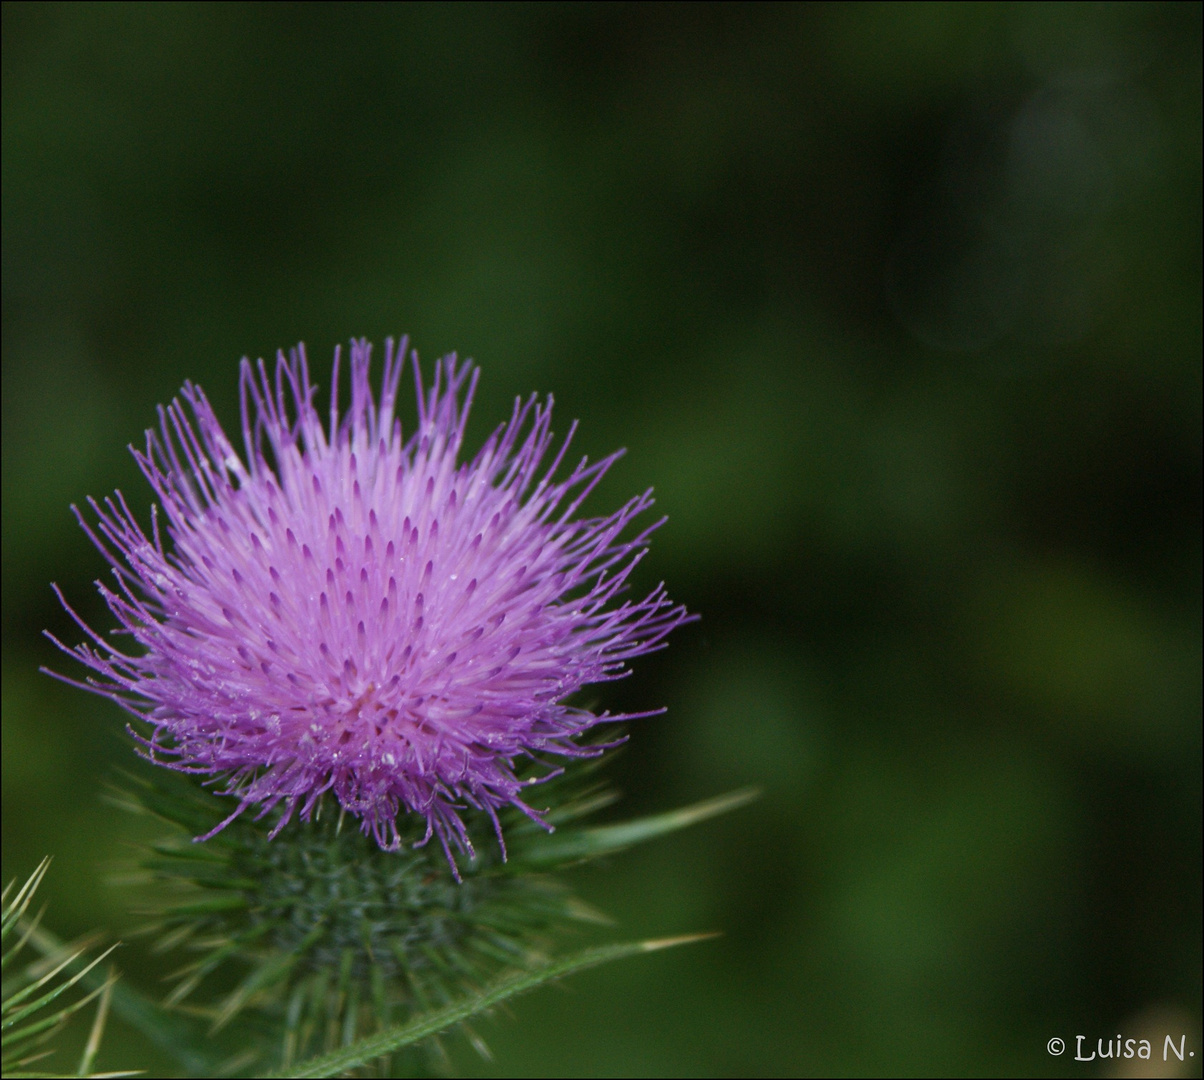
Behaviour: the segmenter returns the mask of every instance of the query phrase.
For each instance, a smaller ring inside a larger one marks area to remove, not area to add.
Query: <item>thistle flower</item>
[[[505,853],[498,811],[511,805],[542,824],[541,814],[523,799],[522,762],[572,758],[601,752],[581,739],[597,725],[647,714],[598,715],[565,702],[582,686],[623,677],[629,659],[656,649],[689,616],[658,587],[642,600],[618,600],[657,523],[624,540],[626,528],[653,503],[647,491],[606,517],[574,519],[574,513],[620,454],[576,465],[566,479],[554,480],[573,432],[552,456],[551,400],[521,399],[469,464],[458,462],[478,370],[450,355],[437,364],[433,385],[426,389],[414,354],[419,423],[406,438],[395,412],[406,350],[388,341],[379,399],[369,386],[370,344],[351,343],[351,406],[339,417],[337,349],[328,427],[318,417],[304,349],[278,356],[274,372],[243,359],[240,377],[245,458],[236,453],[200,388],[187,382],[135,455],[167,518],[165,543],[155,509],[149,537],[119,491],[101,505],[90,499],[98,524],[79,522],[113,567],[117,588],[97,587],[136,649],[121,652],[67,608],[92,642],[70,651],[94,672],[86,687],[117,701],[150,727],[134,733],[148,758],[173,769],[207,776],[238,805],[204,840],[253,806],[259,818],[279,809],[272,837],[296,815],[308,821],[326,791],[387,851],[400,847],[399,814],[425,817],[420,845],[437,836],[455,872],[452,848],[474,854],[463,813],[470,808],[487,814]]]

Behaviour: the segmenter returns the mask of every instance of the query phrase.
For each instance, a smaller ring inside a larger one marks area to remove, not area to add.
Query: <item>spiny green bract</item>
[[[174,839],[155,845],[142,864],[151,877],[141,895],[154,898],[149,927],[163,949],[182,946],[197,952],[197,959],[179,971],[166,1003],[204,1017],[238,1053],[223,1066],[223,1073],[283,1068],[469,999],[503,969],[535,969],[571,923],[602,920],[548,872],[646,842],[735,809],[757,797],[754,790],[739,791],[675,810],[604,826],[583,826],[580,820],[613,800],[612,794],[595,780],[599,759],[592,759],[541,786],[554,835],[517,813],[505,821],[510,861],[485,840],[494,826],[484,814],[470,824],[479,856],[465,865],[462,882],[453,880],[441,850],[433,845],[387,852],[335,813],[319,813],[284,836],[268,840],[274,820],[241,819],[203,844],[192,843],[226,813],[225,804],[184,777],[158,771],[151,779],[126,778],[131,808],[151,812],[178,827]],[[437,1039],[423,1043],[424,1060],[409,1049],[375,1064],[382,1076],[448,1064]],[[410,842],[422,839],[424,822],[415,814]],[[483,1043],[462,1023],[459,1029],[484,1053]]]
[[[217,1029],[238,1017],[255,1030],[283,1032],[283,1042],[260,1046],[256,1066],[283,1065],[327,1051],[477,989],[503,968],[522,968],[543,961],[564,925],[599,918],[558,881],[523,864],[524,841],[537,846],[548,834],[520,817],[506,827],[513,839],[511,863],[504,863],[495,844],[477,843],[478,857],[463,867],[463,881],[456,883],[437,844],[384,852],[332,806],[280,839],[268,840],[273,822],[240,819],[202,845],[190,841],[226,815],[223,803],[182,778],[167,776],[151,780],[129,779],[125,787],[142,807],[181,827],[179,835],[154,847],[142,864],[164,888],[150,927],[165,949],[184,945],[199,957],[180,971],[166,1004],[201,1010]],[[564,821],[607,800],[604,794],[575,785],[552,818]],[[208,982],[225,982],[225,994],[198,1007]],[[415,815],[410,843],[422,839],[426,823]],[[228,990],[230,969],[238,972],[239,982]],[[493,829],[483,814],[476,828]]]

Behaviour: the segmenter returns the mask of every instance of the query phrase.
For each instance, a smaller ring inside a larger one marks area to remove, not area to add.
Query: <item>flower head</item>
[[[387,849],[399,846],[398,814],[425,816],[425,837],[472,852],[462,811],[472,807],[490,816],[501,842],[497,811],[509,804],[540,820],[523,799],[522,760],[598,753],[578,740],[596,724],[635,716],[596,714],[564,703],[581,686],[624,676],[628,659],[650,651],[689,616],[658,587],[641,601],[618,599],[656,524],[625,540],[626,527],[653,503],[647,491],[606,517],[574,519],[574,513],[619,454],[591,464],[584,458],[564,480],[554,480],[569,440],[552,456],[551,399],[521,401],[470,462],[458,461],[478,371],[450,356],[437,363],[433,386],[425,388],[414,356],[419,422],[405,438],[395,412],[406,349],[388,342],[379,399],[369,386],[370,344],[351,343],[351,405],[340,418],[337,399],[339,355],[336,350],[328,426],[318,416],[303,347],[278,357],[273,376],[264,363],[241,362],[243,457],[235,451],[200,388],[187,383],[134,454],[166,515],[166,543],[155,512],[149,537],[118,492],[102,505],[90,500],[99,524],[80,522],[113,567],[117,588],[97,587],[137,650],[120,651],[76,617],[92,642],[70,650],[99,676],[87,682],[149,724],[149,734],[136,734],[152,761],[212,778],[239,803],[219,829],[252,806],[262,816],[281,807],[273,836],[297,813],[306,820],[327,790]]]

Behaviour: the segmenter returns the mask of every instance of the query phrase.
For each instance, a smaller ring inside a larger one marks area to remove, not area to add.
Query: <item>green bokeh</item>
[[[113,878],[142,826],[102,800],[106,783],[131,757],[117,708],[37,674],[39,664],[70,668],[39,633],[79,639],[48,588],[54,579],[94,625],[109,625],[91,583],[104,569],[67,507],[120,486],[141,509],[150,496],[125,450],[186,378],[201,382],[227,422],[237,417],[236,361],[305,340],[321,379],[336,341],[407,333],[426,358],[457,349],[484,369],[470,437],[481,438],[519,393],[554,391],[560,430],[579,417],[581,452],[630,448],[591,504],[605,510],[650,484],[668,518],[637,585],[660,581],[703,619],[600,698],[611,709],[668,705],[667,715],[638,723],[610,773],[626,795],[615,813],[660,810],[749,783],[765,790],[755,806],[578,875],[583,896],[615,917],[622,937],[722,930],[716,941],[589,973],[481,1025],[493,1062],[453,1045],[458,1070],[511,1075],[1094,1074],[1045,1050],[1047,1039],[1184,1032],[1201,1054],[1201,6],[1140,5],[489,6],[5,5],[3,28],[3,856],[5,881],[56,855],[44,892],[59,932],[136,929],[135,899]],[[136,1035],[116,1024],[97,1067],[164,1067]],[[166,963],[135,943],[121,954],[125,976],[154,993]]]

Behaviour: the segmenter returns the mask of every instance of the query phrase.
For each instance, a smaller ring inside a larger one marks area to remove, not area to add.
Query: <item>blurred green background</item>
[[[150,495],[125,450],[185,379],[199,380],[231,426],[237,421],[236,361],[305,340],[322,381],[336,341],[408,333],[426,359],[455,349],[483,366],[472,439],[483,438],[521,392],[554,391],[561,429],[581,418],[580,451],[630,450],[591,503],[600,513],[651,483],[668,520],[640,574],[703,616],[601,699],[611,709],[668,705],[667,715],[639,723],[609,772],[626,796],[615,813],[652,812],[751,783],[765,790],[755,806],[577,875],[580,892],[619,920],[612,937],[722,930],[720,940],[592,972],[481,1025],[493,1063],[453,1040],[455,1067],[471,1074],[1100,1074],[1045,1050],[1047,1039],[1172,1032],[1201,1047],[1201,10],[1197,3],[1089,5],[5,5],[3,29],[3,868],[6,882],[52,852],[49,923],[62,933],[137,927],[134,898],[110,880],[139,826],[100,799],[114,766],[131,761],[118,709],[36,673],[39,664],[69,667],[39,633],[79,640],[48,588],[53,579],[96,626],[110,624],[90,582],[105,571],[67,506],[120,486],[143,509]],[[115,1023],[97,1067],[169,1067],[133,1032]],[[126,978],[155,992],[166,964],[135,944],[121,954]]]

